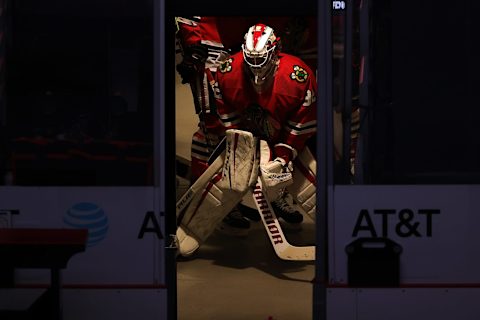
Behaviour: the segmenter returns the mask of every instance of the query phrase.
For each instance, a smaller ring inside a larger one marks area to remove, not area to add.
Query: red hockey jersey
[[[316,132],[316,108],[315,104],[317,88],[315,75],[303,61],[294,56],[280,53],[279,58],[279,64],[274,77],[274,81],[266,91],[257,94],[244,67],[243,53],[239,52],[232,56],[222,64],[217,70],[215,87],[216,95],[217,111],[226,129],[241,129],[251,131],[273,144],[282,143],[288,144],[298,151],[302,150],[307,139]]]

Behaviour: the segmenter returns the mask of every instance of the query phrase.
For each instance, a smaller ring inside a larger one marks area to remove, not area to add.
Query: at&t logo
[[[106,237],[109,226],[108,219],[103,209],[92,203],[82,202],[74,205],[69,209],[67,211],[64,216],[64,223],[69,227],[81,229],[88,229],[88,233],[87,248],[98,244]]]

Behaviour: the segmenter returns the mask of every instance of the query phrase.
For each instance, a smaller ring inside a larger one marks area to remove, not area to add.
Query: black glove
[[[182,79],[182,84],[189,83],[194,74],[204,67],[205,62],[208,56],[208,49],[203,45],[199,44],[195,44],[185,48],[183,60],[181,63],[176,66],[176,70],[180,75]]]
[[[204,64],[208,56],[208,50],[206,46],[201,44],[193,44],[195,45],[188,46],[185,50],[185,57],[189,57],[190,60],[191,58],[191,62],[198,65],[199,64]]]
[[[189,63],[184,60],[179,64],[176,67],[177,72],[179,73],[182,79],[182,84],[185,84],[190,82],[190,80],[196,72],[196,70],[195,66],[191,63]]]

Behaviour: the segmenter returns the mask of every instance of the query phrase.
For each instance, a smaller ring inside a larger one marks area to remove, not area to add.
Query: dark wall
[[[148,185],[152,183],[151,161],[153,154],[153,6],[152,0],[111,0],[59,1],[9,0],[6,53],[6,126],[0,129],[0,184],[37,185]],[[13,182],[6,182],[9,174],[13,176]]]
[[[131,130],[130,134],[135,135],[139,132],[143,132],[141,139],[151,139],[152,131],[145,132],[145,128],[151,128],[153,76],[153,13],[150,1],[84,1],[67,5],[60,1],[42,1],[20,0],[12,2],[9,14],[11,18],[8,32],[9,44],[7,51],[8,74],[7,78],[8,120],[9,131],[15,135],[54,134],[49,126],[68,127],[75,118],[86,115],[91,118],[92,135],[97,139],[110,134],[106,117],[129,111],[129,118],[135,127],[135,119],[144,118],[148,123],[138,123],[138,131]],[[35,132],[34,127],[39,127]]]
[[[391,54],[391,65],[385,67],[391,74],[383,72],[382,66],[377,64],[378,86],[386,87],[382,82],[391,82],[391,101],[387,102],[380,97],[386,92],[376,91],[377,103],[375,132],[376,147],[372,156],[382,163],[382,170],[376,172],[379,182],[414,182],[427,183],[431,182],[446,183],[480,182],[480,142],[478,131],[478,121],[480,114],[480,105],[478,97],[480,67],[477,30],[480,30],[480,22],[476,17],[480,4],[470,0],[462,0],[454,2],[422,1],[391,1],[390,7],[391,27],[390,39],[384,43],[390,48],[380,45],[372,49],[379,54]]]

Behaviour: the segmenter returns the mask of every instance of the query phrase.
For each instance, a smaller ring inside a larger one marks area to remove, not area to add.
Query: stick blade
[[[269,201],[263,187],[261,175],[259,176],[255,188],[252,193],[253,200],[260,214],[262,222],[265,228],[275,252],[279,258],[283,260],[304,261],[315,261],[315,246],[294,246],[289,243],[282,230],[281,226]]]
[[[290,246],[276,250],[277,256],[283,260],[302,261],[315,261],[315,246],[303,246],[299,247],[290,245]]]

